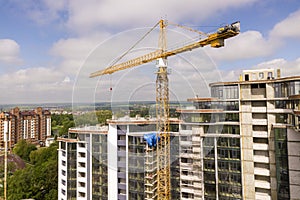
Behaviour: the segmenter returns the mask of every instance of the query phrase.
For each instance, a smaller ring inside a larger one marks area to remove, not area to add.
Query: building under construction
[[[300,149],[299,119],[300,115],[300,76],[280,78],[280,71],[267,70],[248,70],[243,72],[239,81],[211,83],[211,98],[195,98],[189,99],[192,105],[185,108],[178,108],[180,119],[170,119],[170,195],[170,199],[224,199],[228,200],[257,199],[263,200],[280,199],[298,199],[300,187],[300,157],[299,153]],[[157,175],[159,171],[156,146],[160,139],[156,131],[156,119],[133,118],[125,117],[120,119],[110,120],[108,130],[105,131],[97,127],[89,128],[78,128],[70,129],[68,138],[59,138],[59,199],[158,199],[158,180]]]

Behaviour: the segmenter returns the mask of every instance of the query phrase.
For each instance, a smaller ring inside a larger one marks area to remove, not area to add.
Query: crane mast
[[[169,112],[169,87],[167,63],[167,58],[174,55],[208,45],[214,48],[218,48],[224,46],[224,40],[237,35],[240,31],[239,22],[236,22],[230,25],[226,25],[225,27],[219,28],[217,32],[207,35],[207,37],[178,48],[171,50],[167,50],[166,31],[167,22],[164,20],[160,20],[158,24],[160,28],[158,50],[122,63],[107,67],[103,70],[98,71],[91,74],[90,77],[94,77],[112,73],[129,68],[144,64],[157,59],[156,98],[156,113],[157,123],[156,127],[158,136],[156,149],[157,171],[157,194],[152,197],[146,197],[146,199],[163,199],[167,200],[171,199],[170,190],[171,190],[170,179],[170,135]],[[197,33],[201,31],[193,31]],[[147,183],[145,186],[147,191]],[[180,24],[179,27],[183,27]]]

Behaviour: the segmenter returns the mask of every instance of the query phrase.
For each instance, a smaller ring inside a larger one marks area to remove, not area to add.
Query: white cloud
[[[261,33],[257,31],[248,31],[240,33],[238,36],[228,39],[225,42],[225,46],[221,48],[214,49],[210,47],[206,48],[207,52],[214,60],[219,61],[233,61],[253,58],[267,56],[273,53],[279,45],[279,42],[272,41],[272,42],[263,37]]]
[[[300,57],[294,60],[287,60],[283,58],[275,59],[267,61],[260,63],[253,67],[255,69],[272,68],[277,69],[281,69],[281,75],[282,77],[293,76],[299,76],[300,74]]]
[[[21,60],[19,56],[20,52],[20,47],[17,42],[13,41],[15,40],[7,39],[0,39],[0,63],[9,64],[20,64],[21,62]]]
[[[33,68],[21,69],[12,73],[8,73],[0,75],[0,78],[2,82],[0,86],[1,92],[1,98],[0,103],[25,103],[56,102],[69,101],[71,100],[73,83],[70,79],[66,82],[67,78],[55,68],[37,67]]]
[[[277,39],[286,38],[296,38],[300,39],[300,30],[299,26],[300,16],[300,8],[299,10],[293,13],[292,13],[286,18],[280,22],[276,24],[272,30],[271,29],[270,36],[272,38],[279,38]]]
[[[179,22],[185,19],[194,22],[200,22],[212,15],[230,8],[235,8],[247,5],[256,1],[257,0],[246,0],[242,1],[238,0],[228,0],[220,4],[218,0],[204,1],[199,2],[199,0],[175,1],[171,0],[157,1],[159,0],[147,1],[133,0],[125,1],[121,0],[109,1],[104,1],[92,0],[88,1],[82,0],[70,1],[69,6],[70,15],[68,23],[69,28],[78,32],[87,32],[92,29],[104,27],[109,27],[114,29],[122,27],[135,27],[147,24],[154,24],[162,17],[167,17],[170,21]]]
[[[68,0],[39,0],[41,1],[29,0],[25,1],[21,0],[11,0],[13,3],[21,9],[21,12],[23,12],[32,20],[41,25],[46,25],[52,22],[59,21],[63,24],[67,19],[68,17],[63,15],[67,15],[68,9],[67,11]]]

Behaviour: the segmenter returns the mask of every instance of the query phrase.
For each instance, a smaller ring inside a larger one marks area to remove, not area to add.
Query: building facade
[[[198,98],[190,99],[194,106],[187,109],[180,109],[181,117],[180,132],[189,134],[192,138],[200,136],[202,156],[203,193],[204,199],[254,199],[258,200],[279,199],[299,199],[300,179],[300,171],[297,167],[300,163],[299,105],[300,91],[300,77],[292,77],[280,78],[280,71],[277,71],[277,76],[274,69],[248,70],[243,72],[239,81],[214,83],[210,84],[211,90],[211,98]],[[193,197],[192,191],[188,196]]]
[[[108,168],[107,161],[107,130],[96,127],[86,127],[82,128],[69,129],[69,138],[59,138],[58,161],[58,199],[62,200],[71,199],[108,199],[108,183],[107,172]]]
[[[180,115],[180,119],[171,119],[172,130],[170,134],[171,140],[170,170],[171,184],[171,199],[240,200],[245,199],[250,200],[299,199],[300,183],[300,124],[300,76],[280,78],[280,72],[270,69],[264,70],[248,70],[243,72],[239,81],[211,83],[211,98],[196,98],[188,99],[192,105],[177,110]],[[127,118],[109,120],[108,133],[79,132],[74,129],[70,129],[69,138],[60,138],[59,161],[59,199],[143,199],[152,200],[157,199],[157,159],[155,147],[156,137],[156,119]],[[91,139],[101,135],[101,139]]]
[[[45,143],[46,138],[51,136],[51,113],[47,110],[45,110],[39,107],[34,110],[30,110],[22,111],[17,107],[8,112],[0,112],[0,123],[1,127],[0,132],[0,148],[4,148],[4,140],[5,134],[7,134],[8,142],[8,147],[11,148],[19,141],[23,139],[32,143],[36,144]],[[4,124],[7,124],[7,128],[8,129],[4,130]]]
[[[103,131],[103,127],[89,127],[69,129],[69,134],[67,138],[59,138],[59,165],[58,170],[59,174],[58,179],[58,192],[59,199],[141,199],[157,199],[157,160],[155,146],[147,142],[145,135],[152,134],[156,127],[156,119],[132,118],[127,117],[121,119],[109,121],[109,130]],[[172,147],[174,153],[171,157],[172,161],[171,172],[172,195],[175,199],[179,198],[178,156],[178,140],[174,139]],[[178,128],[178,120],[172,122]],[[171,137],[175,138],[176,133],[174,132]]]

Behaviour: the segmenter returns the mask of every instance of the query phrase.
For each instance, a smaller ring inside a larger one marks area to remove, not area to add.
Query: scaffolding
[[[157,198],[157,156],[155,147],[151,146],[147,143],[146,145],[145,156],[145,199],[148,200],[156,200]]]

